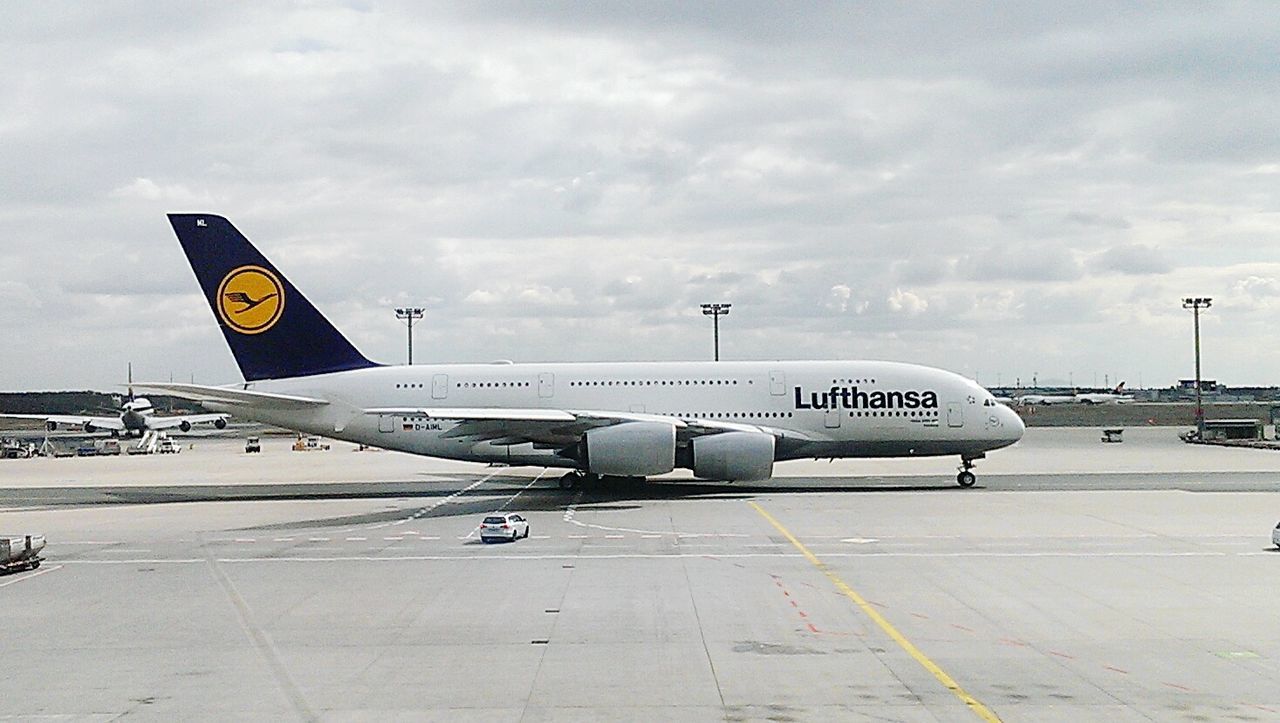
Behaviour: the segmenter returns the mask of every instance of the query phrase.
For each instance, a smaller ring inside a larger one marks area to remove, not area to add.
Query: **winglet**
[[[305,376],[378,366],[363,356],[226,218],[209,214],[171,214],[167,215],[246,381]]]

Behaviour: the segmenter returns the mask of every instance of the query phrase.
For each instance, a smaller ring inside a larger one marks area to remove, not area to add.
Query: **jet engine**
[[[192,427],[191,422],[184,420],[179,423],[178,427],[181,431],[185,433],[190,431]]]
[[[219,418],[214,421],[214,425],[217,429],[221,430],[226,428],[227,424],[226,420],[223,418]]]
[[[611,426],[593,429],[586,432],[583,442],[583,459],[589,472],[602,475],[617,476],[645,476],[665,474],[673,470],[675,463],[676,433],[673,425],[660,422],[628,422]]]
[[[49,431],[55,431],[58,427],[58,422],[50,420],[46,422],[46,429]]]
[[[693,471],[695,476],[703,479],[733,481],[756,481],[769,479],[772,475],[774,459],[774,439],[773,435],[757,432],[727,432],[723,433],[697,437],[692,440]]]
[[[91,423],[86,422],[83,426],[84,433],[93,433],[97,430],[96,426]]]

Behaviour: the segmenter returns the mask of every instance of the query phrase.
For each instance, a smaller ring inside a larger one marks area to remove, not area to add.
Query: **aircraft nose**
[[[1012,409],[1007,406],[1001,405],[1002,427],[1010,444],[1019,441],[1022,437],[1025,431],[1025,424],[1019,415]]]
[[[988,417],[987,430],[997,448],[1008,446],[1015,443],[1021,439],[1025,430],[1025,423],[1014,410],[1004,404],[998,404]]]

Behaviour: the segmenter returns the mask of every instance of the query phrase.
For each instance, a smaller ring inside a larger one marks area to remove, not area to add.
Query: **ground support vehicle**
[[[39,553],[45,548],[46,540],[43,535],[0,535],[0,574],[5,574],[38,568],[43,560]]]
[[[326,443],[322,443],[319,437],[314,435],[305,437],[299,436],[292,446],[292,451],[326,451],[330,449],[330,445]]]

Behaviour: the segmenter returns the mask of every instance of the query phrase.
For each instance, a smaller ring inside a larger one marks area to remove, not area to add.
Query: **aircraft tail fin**
[[[246,381],[304,376],[378,366],[363,356],[229,221],[221,216],[206,214],[171,214],[167,215]]]

